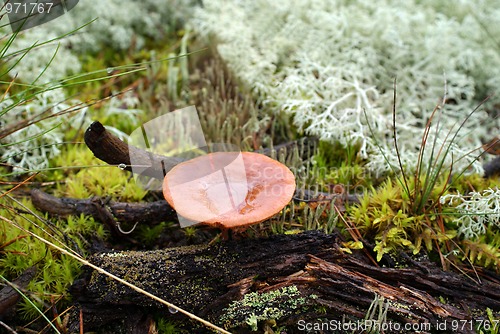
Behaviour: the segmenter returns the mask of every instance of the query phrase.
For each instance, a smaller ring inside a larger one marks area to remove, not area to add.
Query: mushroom
[[[179,164],[170,170],[166,175],[163,182],[163,193],[166,200],[177,212],[181,216],[197,223],[202,223],[225,229],[250,225],[264,221],[280,211],[291,199],[295,190],[295,178],[292,172],[283,164],[264,155],[250,152],[218,152],[201,156]]]

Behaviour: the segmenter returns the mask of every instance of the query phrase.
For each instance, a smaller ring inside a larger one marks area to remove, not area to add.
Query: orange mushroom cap
[[[295,178],[292,172],[283,164],[264,155],[250,152],[217,152],[198,157],[180,164],[171,169],[164,178],[163,185],[163,195],[168,202],[182,217],[201,223],[227,228],[231,228],[248,225],[260,222],[269,218],[280,211],[291,199],[295,191]]]

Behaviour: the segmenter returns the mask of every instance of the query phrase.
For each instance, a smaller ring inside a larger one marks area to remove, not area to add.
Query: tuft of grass
[[[473,242],[460,239],[458,229],[455,223],[456,214],[452,214],[442,203],[443,196],[457,187],[464,188],[463,181],[467,168],[457,172],[453,170],[454,157],[449,157],[452,148],[466,122],[481,105],[475,108],[455,129],[449,129],[441,143],[438,142],[439,134],[443,130],[440,126],[438,111],[445,105],[436,106],[427,122],[421,139],[416,170],[408,171],[402,163],[402,154],[399,150],[395,120],[396,116],[396,80],[394,86],[393,123],[393,139],[397,157],[398,170],[392,167],[394,176],[388,179],[378,188],[374,188],[362,198],[360,204],[349,208],[349,216],[366,238],[376,241],[374,249],[379,262],[385,254],[394,254],[402,250],[408,250],[417,255],[424,246],[427,252],[436,252],[444,268],[452,258],[446,256],[459,250],[463,255],[463,259],[479,265],[499,267],[500,259],[499,253],[492,250],[497,246],[493,241],[497,237],[478,239]],[[478,176],[468,177],[475,185],[483,187],[488,182],[478,180]],[[386,162],[390,165],[388,158],[384,155]],[[467,187],[473,187],[470,182]],[[480,157],[480,153],[473,161]],[[383,155],[383,150],[379,147]]]
[[[415,254],[419,254],[423,246],[428,251],[433,250],[436,242],[441,243],[454,238],[457,234],[456,230],[452,229],[441,230],[440,226],[444,219],[451,219],[451,216],[442,217],[438,215],[420,214],[415,216],[410,209],[410,204],[400,184],[390,179],[376,189],[374,188],[363,196],[359,204],[348,208],[348,216],[355,224],[357,229],[363,234],[366,239],[375,241],[374,251],[377,255],[377,261],[380,261],[385,254],[393,254],[405,249]]]
[[[366,329],[366,332],[371,334],[380,333],[379,329],[377,328],[377,324],[385,324],[387,321],[387,312],[389,308],[389,302],[384,297],[379,295],[375,295],[374,299],[371,304],[366,314],[364,319],[367,324],[369,324]],[[354,334],[355,331],[351,332]]]

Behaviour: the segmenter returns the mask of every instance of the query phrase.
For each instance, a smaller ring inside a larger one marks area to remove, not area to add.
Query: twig
[[[141,170],[140,174],[162,180],[167,172],[176,165],[182,161],[182,159],[171,157],[167,157],[155,154],[127,144],[115,136],[109,133],[99,121],[94,121],[86,131],[84,137],[85,142],[94,155],[101,160],[109,164],[116,165],[123,165],[125,169],[132,172],[131,160],[145,163],[138,168],[134,168],[134,171]]]
[[[46,193],[38,189],[31,190],[32,204],[39,210],[50,214],[59,216],[78,215],[82,214],[91,216],[95,219],[109,225],[112,231],[117,232],[118,227],[117,222],[129,224],[144,223],[151,225],[158,224],[168,219],[173,219],[177,216],[174,211],[167,202],[162,200],[149,203],[137,203],[113,202],[97,197],[89,199],[59,198]]]

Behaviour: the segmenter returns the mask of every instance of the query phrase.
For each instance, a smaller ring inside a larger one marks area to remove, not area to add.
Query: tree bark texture
[[[452,272],[444,272],[429,260],[421,260],[417,263],[409,259],[401,268],[386,268],[372,265],[363,253],[346,254],[341,249],[341,240],[336,234],[326,235],[315,230],[293,235],[275,235],[268,238],[227,241],[209,246],[194,246],[143,252],[113,252],[91,255],[90,262],[168,301],[231,331],[244,334],[249,329],[245,324],[252,313],[260,319],[259,326],[266,326],[265,314],[280,314],[276,321],[287,328],[286,333],[299,333],[298,320],[311,322],[346,321],[362,321],[376,296],[384,297],[388,320],[402,325],[428,323],[430,327],[448,320],[448,332],[452,332],[451,321],[469,321],[472,325],[485,318],[484,309],[489,308],[498,314],[500,310],[500,285],[498,276],[484,274],[480,282]],[[73,285],[72,292],[78,309],[83,310],[85,331],[129,319],[138,324],[145,324],[150,314],[161,314],[172,319],[184,319],[182,315],[169,313],[164,306],[90,269],[86,269],[84,276]],[[244,300],[246,294],[256,292],[263,296],[271,292],[278,294],[286,287],[296,287],[299,293],[289,297],[285,293],[260,305],[242,303],[237,313],[232,312],[231,303]],[[140,328],[130,322],[127,328],[138,333],[148,333],[147,325]],[[474,333],[474,328],[465,326],[459,332]],[[73,329],[77,328],[78,320],[74,316]],[[191,332],[206,332],[203,328]]]

